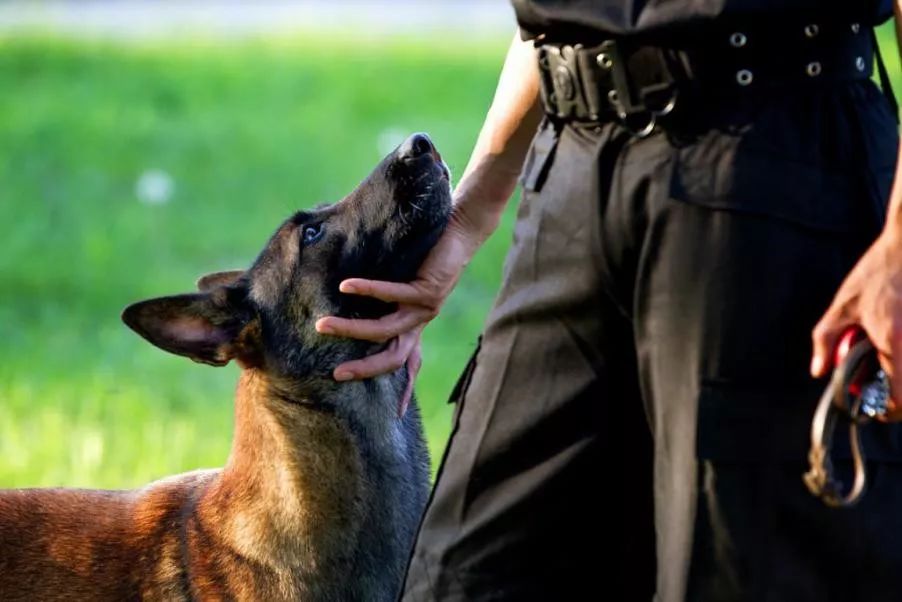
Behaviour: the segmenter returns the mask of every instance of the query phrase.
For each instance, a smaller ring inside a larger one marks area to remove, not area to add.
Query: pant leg
[[[631,323],[607,292],[600,271],[600,219],[617,153],[601,153],[612,146],[613,127],[593,130],[563,129],[541,190],[526,190],[518,216],[513,246],[506,263],[503,286],[488,321],[471,382],[461,398],[457,422],[417,539],[405,585],[404,600],[650,600],[653,588],[654,562],[651,510],[651,438],[638,390]],[[527,164],[544,169],[534,152]],[[541,181],[527,172],[526,182]]]
[[[612,196],[632,232],[641,237],[637,261],[622,263],[616,258],[627,255],[617,248],[607,256],[612,273],[633,274],[634,314],[640,377],[655,440],[655,484],[658,568],[657,596],[663,602],[695,601],[856,600],[861,587],[888,573],[887,563],[902,575],[899,553],[874,527],[862,530],[866,520],[893,526],[897,522],[887,509],[902,503],[898,491],[886,486],[870,491],[877,517],[860,507],[847,512],[827,509],[807,493],[801,483],[813,406],[825,383],[813,383],[807,375],[811,330],[849,270],[879,230],[882,199],[895,154],[895,127],[869,83],[836,90],[809,89],[781,98],[748,100],[726,121],[683,138],[659,135],[626,149]],[[893,460],[899,433],[896,427],[874,426],[869,444],[874,459]],[[881,547],[890,554],[871,567],[859,561]],[[610,240],[624,227],[607,220]],[[846,566],[862,567],[855,573],[841,569]],[[649,181],[648,165],[657,172]]]

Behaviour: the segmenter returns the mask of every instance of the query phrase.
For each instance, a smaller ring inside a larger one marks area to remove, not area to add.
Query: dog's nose
[[[435,153],[435,148],[429,137],[424,133],[416,133],[407,138],[401,145],[398,151],[399,157],[403,159],[414,159],[425,155]]]

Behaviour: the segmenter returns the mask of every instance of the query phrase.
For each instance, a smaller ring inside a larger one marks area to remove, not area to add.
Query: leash
[[[859,429],[886,413],[890,394],[887,376],[880,367],[874,347],[860,328],[854,327],[844,333],[835,352],[835,367],[831,379],[818,404],[811,426],[811,445],[809,456],[810,470],[803,475],[803,481],[811,493],[830,507],[849,507],[858,502],[863,494],[866,484],[865,458],[861,443]],[[835,476],[830,455],[835,428],[839,419],[848,421],[854,473],[852,487],[844,494],[844,485]]]

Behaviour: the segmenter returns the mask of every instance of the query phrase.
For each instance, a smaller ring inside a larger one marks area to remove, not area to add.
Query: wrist
[[[470,189],[469,191],[455,195],[454,207],[450,221],[468,237],[476,247],[480,246],[496,229],[506,206],[509,196],[489,195],[481,191]]]
[[[484,214],[480,211],[475,212],[469,211],[465,206],[455,205],[446,230],[453,232],[465,257],[464,263],[468,263],[472,257],[494,230],[500,217],[493,219],[491,215]]]

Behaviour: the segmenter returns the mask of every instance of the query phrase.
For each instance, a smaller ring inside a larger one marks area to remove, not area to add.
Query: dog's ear
[[[200,292],[208,292],[220,286],[227,286],[232,285],[245,274],[245,270],[233,270],[229,271],[216,272],[205,275],[198,279],[196,284],[197,288]]]
[[[236,292],[221,287],[217,291],[157,298],[136,303],[123,310],[122,318],[126,325],[156,346],[172,353],[188,357],[195,361],[220,367],[247,352],[246,331],[251,331],[251,315],[229,300],[230,294]]]

